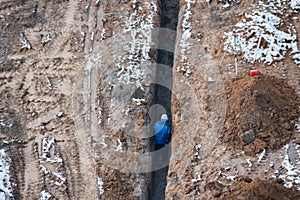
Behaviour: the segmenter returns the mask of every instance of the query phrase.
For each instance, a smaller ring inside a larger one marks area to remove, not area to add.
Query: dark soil
[[[239,181],[232,185],[229,189],[229,193],[225,194],[227,193],[221,195],[220,199],[225,200],[231,199],[250,200],[293,200],[300,199],[300,192],[295,189],[296,188],[289,189],[285,188],[280,182],[282,180],[275,180],[269,181],[257,179],[252,180],[248,178],[241,178]]]
[[[161,0],[160,3],[160,8],[161,12],[160,17],[160,27],[169,29],[175,31],[177,26],[179,9],[179,0]],[[152,179],[150,189],[149,200],[161,200],[165,199],[165,190],[167,182],[166,177],[168,173],[168,166],[163,168],[152,172]],[[154,103],[163,106],[169,117],[171,120],[171,105],[172,91],[169,89],[173,86],[169,85],[165,85],[155,84],[155,92]],[[173,68],[174,52],[170,52],[162,49],[158,49],[157,63],[163,65]],[[165,79],[172,80],[172,74],[167,72],[162,68],[158,65],[156,70],[156,79],[158,82]],[[169,160],[171,149],[171,144],[168,147],[169,154],[163,156],[163,159]],[[156,165],[160,158],[152,158],[152,162]],[[155,113],[156,120],[159,120],[162,113]],[[160,33],[158,41],[165,41],[162,39],[166,36],[161,34]],[[175,46],[175,37],[173,41],[168,41],[170,46]],[[158,151],[158,147],[153,150]],[[172,70],[168,71],[172,72]]]
[[[297,119],[300,114],[299,109],[299,98],[293,89],[283,80],[270,76],[261,76],[257,77],[247,77],[234,79],[225,83],[225,87],[227,96],[227,110],[224,131],[220,139],[220,142],[229,144],[229,148],[243,149],[247,155],[253,155],[259,152],[265,148],[275,150],[281,147],[291,138],[295,125]]]

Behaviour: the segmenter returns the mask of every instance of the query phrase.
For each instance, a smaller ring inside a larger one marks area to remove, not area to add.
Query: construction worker
[[[162,114],[161,117],[160,121],[157,121],[154,126],[154,141],[156,145],[156,149],[159,149],[165,146],[167,146],[170,141],[171,137],[171,133],[172,129],[171,123],[168,119],[168,118],[167,114]]]

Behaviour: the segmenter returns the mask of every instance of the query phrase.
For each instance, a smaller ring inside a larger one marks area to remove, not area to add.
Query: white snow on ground
[[[291,8],[296,9],[300,9],[300,0],[291,0],[290,4]]]
[[[300,164],[298,159],[297,163],[292,163],[289,158],[288,152],[289,146],[289,144],[286,144],[284,147],[285,152],[284,157],[284,159],[281,166],[286,170],[286,172],[282,174],[279,175],[279,179],[280,177],[284,182],[284,186],[288,188],[291,188],[294,184],[297,188],[297,190],[300,190],[300,170],[295,165]],[[298,144],[297,152],[299,155],[300,157],[300,151],[298,150],[299,146]],[[276,174],[279,173],[279,170],[276,170],[275,173]],[[273,178],[277,178],[276,177],[274,174]]]
[[[188,60],[187,56],[185,55],[190,52],[188,51],[191,49],[192,45],[189,41],[190,38],[192,34],[192,24],[190,20],[192,13],[191,7],[195,2],[195,0],[185,0],[186,5],[186,9],[183,16],[182,27],[183,35],[182,33],[181,39],[179,45],[181,48],[180,53],[180,57],[181,59],[179,63],[179,66],[176,67],[178,73],[179,72],[186,74],[186,76],[190,76],[191,72],[191,64]]]
[[[143,99],[132,98],[132,102],[137,105],[140,106],[138,105],[146,104],[146,99],[142,98]]]
[[[14,198],[13,197],[13,192],[12,185],[10,181],[10,162],[11,162],[4,149],[0,149],[0,199],[7,199],[10,197]]]
[[[300,118],[298,119],[299,121],[299,123],[295,124],[295,127],[298,133],[299,132],[300,134]]]
[[[102,111],[103,111],[101,107],[100,106],[100,101],[98,101],[98,109],[97,107],[98,111],[98,116],[97,114],[98,121],[98,125],[101,125],[102,123]]]
[[[237,4],[241,2],[241,0],[217,0],[217,2],[222,4],[222,6],[220,7],[226,8],[230,7],[234,4]],[[209,4],[211,3],[211,0],[206,0],[206,3]]]
[[[200,150],[202,146],[201,144],[197,144],[195,147],[195,152],[194,156],[196,159],[200,159]]]
[[[129,85],[133,89],[130,92],[134,93],[135,89],[140,88],[142,97],[134,98],[127,96],[131,99],[131,103],[137,106],[142,106],[147,103],[148,100],[146,91],[143,84],[149,77],[153,77],[149,69],[149,65],[153,63],[153,58],[150,54],[152,48],[153,50],[155,46],[153,39],[155,35],[153,30],[158,9],[156,4],[150,0],[137,1],[131,0],[132,9],[129,9],[130,15],[124,18],[124,35],[126,40],[121,43],[123,49],[122,54],[114,54],[115,62],[118,69],[114,72],[115,79],[111,81],[112,87],[118,87],[124,85]],[[126,117],[118,112],[114,112],[119,105],[119,110],[126,110],[133,105],[120,103],[120,99],[112,98],[110,105],[110,110],[111,112],[107,121],[107,125],[114,123],[121,120],[121,124],[125,124],[126,119],[130,120],[132,118]],[[118,89],[113,90],[118,92]]]
[[[50,199],[52,195],[48,192],[44,190],[42,192],[41,190],[40,199],[41,200],[49,200]]]
[[[266,152],[265,148],[259,156],[257,162],[260,163],[261,163],[266,153]]]
[[[44,44],[46,44],[50,42],[51,40],[52,42],[52,35],[50,34],[46,34],[45,36],[44,34],[41,40],[41,43]]]
[[[247,159],[248,166],[250,169],[253,165],[251,160],[249,159]]]
[[[8,128],[12,127],[13,124],[8,122],[4,120],[0,120],[0,126],[4,127],[8,127]]]
[[[28,40],[27,39],[24,33],[21,33],[20,36],[20,41],[22,45],[21,49],[31,49],[32,47]]]
[[[196,182],[202,181],[201,175],[197,172],[196,173],[196,177],[190,181],[193,183],[197,183]]]
[[[57,112],[59,113],[55,115],[54,118],[59,118],[63,116],[64,114],[64,112],[63,111],[59,111],[61,112]]]
[[[45,79],[47,83],[49,89],[52,90],[53,88],[53,86],[49,78],[49,77],[46,76]]]
[[[101,1],[102,0],[95,0],[95,5],[98,6],[100,5]]]
[[[294,60],[296,64],[300,64],[300,54],[295,54],[293,57]]]
[[[116,140],[118,141],[118,145],[115,151],[119,151],[122,152],[123,150],[123,145],[120,139]]]
[[[105,149],[107,146],[108,146],[106,142],[106,141],[108,137],[107,135],[103,135],[101,136],[101,140],[100,144],[102,144]]]
[[[104,192],[103,183],[104,185],[102,178],[101,177],[97,177],[97,183],[98,197],[96,198],[101,199],[101,195],[102,196]]]
[[[105,40],[106,38],[105,33],[106,35],[106,29],[104,27],[101,32],[101,40]]]
[[[270,64],[276,61],[284,59],[288,50],[291,50],[291,54],[299,53],[293,56],[297,64],[299,64],[299,56],[300,58],[298,47],[296,30],[294,26],[290,24],[284,24],[284,21],[279,16],[283,14],[287,15],[287,16],[293,12],[286,1],[269,1],[268,5],[261,2],[257,5],[255,5],[255,9],[249,14],[246,13],[244,19],[236,24],[237,42],[235,46],[234,41],[234,37],[232,36],[233,32],[225,32],[224,35],[226,39],[224,46],[224,50],[231,54],[234,54],[234,47],[237,51],[241,51],[245,60],[252,63],[256,60],[269,64]],[[286,27],[284,31],[281,27]]]
[[[224,8],[228,8],[235,4],[237,4],[241,2],[241,0],[218,0],[218,3],[222,3],[223,4],[222,7]]]
[[[233,182],[236,181],[236,176],[234,175],[230,175],[223,173],[225,172],[219,171],[217,178],[218,179],[220,178],[224,180],[222,181],[226,180]],[[223,180],[218,180],[218,182],[222,184],[225,184],[221,181]]]
[[[55,148],[55,139],[53,138],[44,138],[42,141],[42,153],[39,159],[39,163],[40,169],[43,173],[44,174],[51,174],[55,176],[57,178],[53,179],[48,179],[46,180],[58,186],[63,186],[66,182],[67,180],[62,171],[63,167],[63,160],[60,155],[58,151]],[[51,170],[46,167],[46,166],[51,165],[55,166],[55,170]]]
[[[95,37],[95,32],[93,32],[92,31],[90,40],[93,41]]]
[[[152,31],[154,26],[153,22],[155,14],[157,10],[156,4],[147,2],[141,1],[137,4],[137,0],[133,0],[132,2],[134,10],[130,16],[125,21],[126,25],[124,31],[126,33],[130,33],[131,39],[125,46],[126,51],[126,55],[119,57],[117,65],[120,70],[117,75],[119,80],[124,83],[135,83],[139,87],[143,88],[141,82],[145,77],[145,72],[143,68],[143,64],[147,63],[150,59],[150,51],[152,43]]]

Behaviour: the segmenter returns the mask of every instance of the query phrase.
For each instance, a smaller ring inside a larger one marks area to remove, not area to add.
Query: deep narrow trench
[[[149,198],[151,200],[165,200],[166,178],[168,171],[168,165],[171,153],[171,145],[167,145],[164,155],[156,154],[153,155],[160,155],[152,157],[152,161],[156,166],[158,162],[168,163],[166,164],[162,164],[163,168],[156,170],[151,173],[151,180]],[[160,19],[160,27],[176,31],[177,27],[179,10],[179,0],[160,0],[160,6],[161,10]],[[174,59],[174,52],[158,49],[157,65],[156,72],[156,79],[168,79],[172,82],[172,71]],[[172,93],[171,88],[160,84],[156,84],[155,89],[154,104],[158,104],[162,106],[171,120],[171,101]],[[161,31],[162,35],[159,35],[158,41],[163,42],[164,35],[165,31]],[[176,37],[173,41],[167,41],[175,48]],[[156,120],[159,120],[162,113],[155,113]],[[160,147],[153,145],[153,151],[157,151]],[[160,67],[160,65],[168,66],[171,70],[165,70],[165,67]]]

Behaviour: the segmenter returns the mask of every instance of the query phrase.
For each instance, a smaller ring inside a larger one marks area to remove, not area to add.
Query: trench
[[[162,106],[171,121],[172,117],[171,113],[172,83],[172,71],[174,60],[174,52],[158,49],[157,55],[156,78],[156,83],[160,83],[159,79],[168,80],[168,86],[156,84],[154,90],[155,91],[153,103]],[[152,158],[152,165],[156,165],[161,161],[163,168],[151,172],[150,190],[149,194],[148,199],[153,200],[164,200],[167,181],[166,179],[168,172],[168,167],[171,154],[171,143],[166,147],[164,147],[162,153],[156,153]],[[161,0],[160,3],[160,28],[164,28],[168,29],[173,30],[172,33],[176,32],[178,20],[179,8],[179,0]],[[171,38],[173,39],[167,41],[169,46],[170,44],[174,50],[175,49],[176,37]],[[158,36],[158,42],[164,42],[165,34],[163,30]],[[155,114],[155,121],[161,120],[160,119],[162,112],[158,111]],[[152,151],[157,151],[162,148],[156,145],[152,142]],[[170,69],[171,70],[166,70],[166,66]]]

